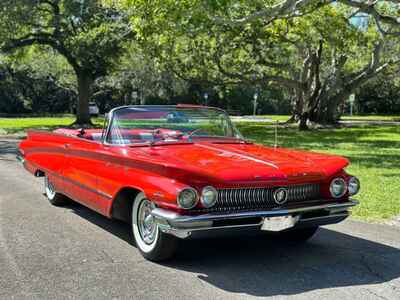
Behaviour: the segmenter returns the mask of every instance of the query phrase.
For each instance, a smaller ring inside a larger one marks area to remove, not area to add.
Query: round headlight
[[[196,206],[198,201],[198,195],[196,191],[192,188],[186,188],[182,190],[181,190],[178,195],[177,200],[179,207],[185,209],[190,209]]]
[[[347,190],[347,186],[346,183],[343,178],[337,178],[333,179],[330,185],[330,192],[332,196],[332,197],[337,198],[344,196]]]
[[[360,188],[360,183],[357,177],[351,177],[348,182],[348,190],[350,195],[354,195],[358,193]]]
[[[201,199],[200,199],[203,206],[207,208],[214,206],[217,200],[218,191],[213,187],[211,186],[207,186],[203,188],[201,196]]]

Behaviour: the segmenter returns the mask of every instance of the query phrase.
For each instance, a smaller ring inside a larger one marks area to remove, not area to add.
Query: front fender
[[[130,168],[126,168],[125,173],[125,185],[143,192],[149,200],[153,201],[157,206],[178,211],[181,209],[178,206],[176,201],[178,193],[184,188],[189,186],[174,179],[165,177],[161,175]]]

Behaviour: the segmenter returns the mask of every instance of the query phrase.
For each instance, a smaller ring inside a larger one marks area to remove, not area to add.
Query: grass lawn
[[[347,115],[343,115],[340,120],[349,121],[395,121],[400,122],[400,115],[369,115],[363,116],[355,115],[351,116]],[[288,120],[290,116],[288,115],[259,115],[255,117],[258,118],[263,118],[270,119],[274,121],[284,122]]]
[[[52,118],[0,118],[0,129],[2,129],[9,133],[13,133],[26,130],[27,129],[35,129],[33,128],[43,129],[61,126],[65,126],[69,125],[74,122],[75,119],[71,117],[59,118]]]
[[[366,126],[352,128],[311,130],[307,132],[300,132],[295,128],[278,128],[278,142],[280,147],[288,147],[342,155],[350,159],[351,163],[348,172],[359,177],[362,185],[361,193],[355,197],[361,201],[361,205],[353,210],[353,216],[361,219],[375,221],[392,218],[393,216],[400,215],[400,126]],[[29,128],[46,129],[53,129],[71,124],[74,120],[73,118],[24,118],[22,119],[0,119],[0,131],[11,133],[23,131]],[[274,141],[274,129],[270,123],[260,122],[241,122],[236,125],[244,136],[258,143],[272,145]],[[273,119],[283,121],[286,116],[274,116]],[[101,119],[94,119],[95,124],[101,124]]]
[[[285,122],[291,117],[288,115],[259,115],[255,116],[256,119],[260,118],[261,119],[268,119],[274,121]],[[253,116],[246,116],[249,117],[253,118]],[[242,120],[245,121],[247,120]]]
[[[28,129],[43,129],[48,130],[70,125],[75,121],[75,117],[65,117],[59,118],[45,117],[43,118],[0,118],[0,135],[2,130],[6,133],[11,133],[22,132]],[[99,125],[102,124],[102,119],[92,119],[92,122]]]
[[[393,121],[400,122],[400,115],[377,115],[357,116],[351,116],[347,115],[341,117],[341,120],[346,120],[365,121]]]
[[[346,170],[351,174],[359,177],[362,185],[361,192],[355,197],[361,201],[361,205],[353,210],[353,217],[369,220],[376,220],[388,219],[400,214],[400,126],[370,126],[366,127],[357,127],[341,129],[332,129],[312,130],[308,132],[300,132],[294,128],[286,128],[278,129],[278,146],[310,150],[341,155],[350,159],[351,164]],[[243,135],[259,143],[271,146],[274,142],[274,131],[271,125],[252,123],[241,123],[236,125]]]

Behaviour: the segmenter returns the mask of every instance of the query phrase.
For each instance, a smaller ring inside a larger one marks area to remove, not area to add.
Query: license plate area
[[[291,228],[296,224],[299,218],[298,216],[286,215],[288,216],[267,217],[264,218],[262,223],[261,230],[268,231],[275,231],[273,232],[282,231]]]

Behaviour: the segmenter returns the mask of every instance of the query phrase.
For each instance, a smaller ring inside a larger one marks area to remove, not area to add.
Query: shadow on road
[[[320,229],[316,236],[310,240],[307,244],[295,246],[279,242],[271,237],[263,235],[185,240],[181,244],[179,252],[174,259],[162,264],[166,267],[193,273],[202,281],[225,291],[257,296],[294,295],[309,291],[330,288],[384,283],[400,277],[400,250],[383,244],[327,229]],[[129,226],[121,222],[110,220],[78,204],[74,204],[70,208],[74,213],[127,242],[130,241]],[[398,290],[396,286],[392,285],[393,290]]]

